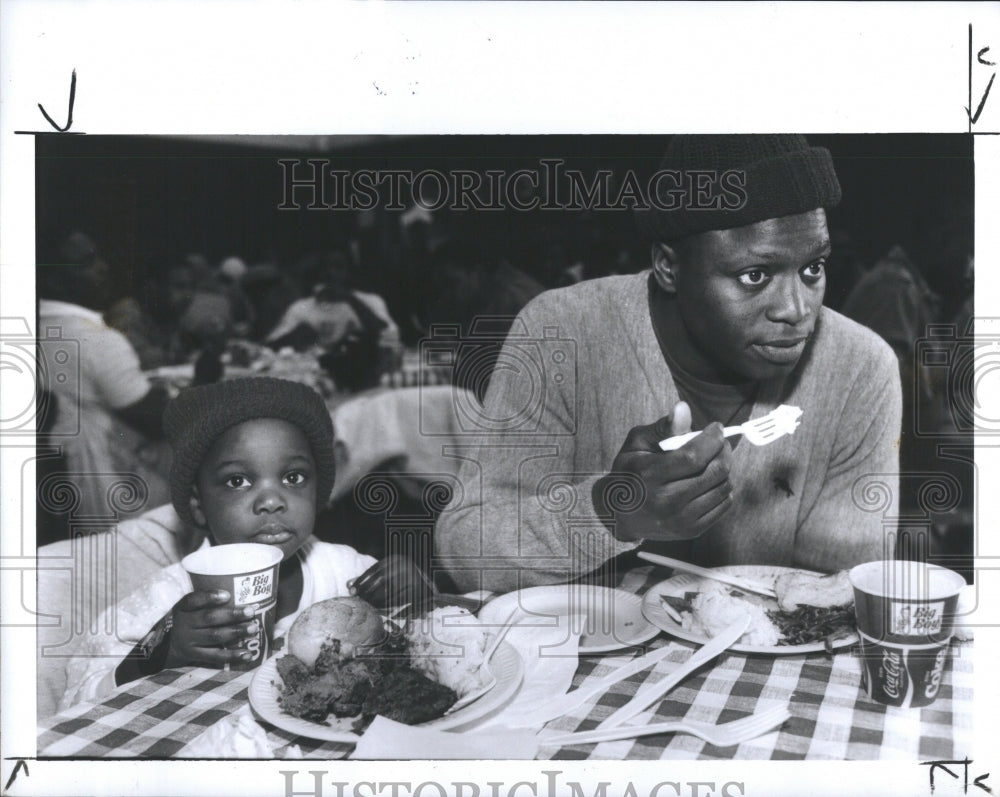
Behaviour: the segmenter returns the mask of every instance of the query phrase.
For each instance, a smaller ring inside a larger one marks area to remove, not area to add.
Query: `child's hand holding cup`
[[[187,660],[168,662],[170,664],[213,663],[240,670],[256,668],[267,658],[274,627],[278,582],[278,569],[283,557],[281,550],[273,546],[254,543],[238,543],[203,548],[185,557],[181,564],[191,577],[195,592],[186,595],[174,608],[170,658]]]

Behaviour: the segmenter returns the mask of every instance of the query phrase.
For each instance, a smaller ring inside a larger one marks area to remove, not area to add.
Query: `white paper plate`
[[[558,625],[561,618],[575,615],[581,617],[582,629],[579,653],[588,654],[612,651],[644,643],[657,635],[660,630],[643,616],[641,597],[628,591],[578,584],[563,584],[530,588],[497,597],[485,605],[478,615],[483,624],[502,624],[515,609],[520,609],[523,617],[520,624]]]
[[[328,717],[326,724],[298,718],[283,712],[278,701],[281,679],[276,668],[276,656],[263,663],[255,674],[249,687],[250,705],[261,718],[279,728],[303,737],[333,742],[356,743],[360,737],[351,729],[355,718]],[[490,660],[489,667],[498,680],[495,687],[480,698],[466,707],[420,726],[440,730],[446,730],[472,722],[504,704],[516,692],[523,675],[523,663],[518,651],[506,643],[501,643]]]
[[[699,591],[701,584],[708,580],[691,574],[679,573],[677,575],[652,587],[646,592],[642,602],[642,612],[649,621],[672,636],[703,645],[708,640],[705,636],[685,629],[665,612],[659,596],[683,597],[685,593]],[[787,573],[813,573],[806,570],[777,566],[743,565],[714,568],[720,572],[743,577],[771,586],[779,575]],[[737,652],[776,655],[802,654],[826,651],[823,642],[809,643],[811,644],[762,646],[735,644],[729,649]],[[833,642],[833,648],[838,649],[854,644],[859,640],[856,633]],[[777,609],[777,601],[756,595],[753,599]]]

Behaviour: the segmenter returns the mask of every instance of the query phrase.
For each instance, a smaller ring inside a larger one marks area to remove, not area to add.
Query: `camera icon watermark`
[[[57,435],[74,436],[80,434],[80,414],[78,401],[59,401],[57,407],[55,395],[79,397],[80,373],[80,346],[77,340],[63,338],[61,327],[47,327],[34,337],[27,319],[15,317],[0,318],[0,367],[4,372],[4,386],[5,398],[3,415],[0,419],[0,436],[33,436],[52,421],[56,412],[59,416]]]
[[[926,336],[917,341],[915,347],[915,377],[918,381],[914,394],[914,431],[920,437],[947,437],[973,434],[1000,435],[1000,318],[979,318],[971,320],[963,330],[952,324],[928,325]]]
[[[557,326],[545,326],[539,336],[530,335],[522,322],[516,318],[509,331],[500,332],[493,318],[476,318],[464,337],[458,325],[433,325],[430,336],[419,343],[420,368],[437,373],[451,371],[454,424],[444,430],[440,412],[422,394],[420,404],[420,433],[427,435],[520,435],[543,431],[547,434],[572,435],[576,432],[577,411],[578,357],[576,341],[563,336]],[[476,396],[486,394],[485,385],[498,377],[503,379],[512,387],[504,391],[507,401],[482,403]],[[542,427],[546,414],[553,407],[559,408],[558,428]]]

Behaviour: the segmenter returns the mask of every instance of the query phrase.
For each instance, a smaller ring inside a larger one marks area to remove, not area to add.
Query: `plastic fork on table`
[[[780,406],[758,419],[736,426],[725,427],[723,431],[724,438],[740,434],[747,438],[751,443],[758,446],[765,445],[783,436],[792,434],[797,429],[802,412],[800,408],[787,405]],[[661,440],[658,446],[664,451],[676,450],[701,433],[699,430]]]
[[[572,691],[544,701],[530,712],[525,714],[508,724],[515,728],[539,728],[550,720],[566,715],[590,700],[608,691],[616,684],[653,666],[667,657],[673,650],[671,646],[666,645],[650,651],[630,661],[603,677],[590,680],[585,684]]]
[[[728,747],[763,735],[786,721],[791,715],[786,705],[773,707],[740,719],[717,725],[689,720],[670,721],[640,726],[628,725],[611,728],[569,733],[543,733],[538,736],[539,743],[544,746],[563,746],[594,743],[666,733],[687,733],[698,737],[711,744],[721,747]]]
[[[698,649],[679,667],[664,678],[652,683],[647,683],[640,687],[629,701],[600,723],[598,729],[602,730],[621,726],[654,703],[660,701],[666,693],[672,689],[691,673],[736,643],[749,626],[751,619],[749,614],[743,613],[739,618],[713,637],[708,642]]]
[[[476,701],[494,688],[497,683],[497,677],[488,666],[493,655],[511,628],[524,618],[516,616],[519,610],[516,606],[501,626],[497,631],[484,653],[483,661],[480,667],[486,676],[480,687],[459,699],[447,710],[446,715],[456,711]]]
[[[658,554],[644,551],[639,551],[637,555],[640,559],[729,585],[744,591],[758,594],[771,598],[777,598],[777,594],[773,586],[754,581],[754,580],[724,572],[718,569],[709,569]],[[666,611],[669,606],[669,603],[660,603]],[[676,622],[683,622],[676,618]]]

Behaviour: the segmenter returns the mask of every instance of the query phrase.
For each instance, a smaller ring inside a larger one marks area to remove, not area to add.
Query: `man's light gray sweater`
[[[594,280],[539,295],[522,310],[506,341],[478,419],[466,412],[469,435],[445,453],[461,458],[460,487],[435,530],[436,566],[444,566],[459,586],[503,591],[566,580],[598,568],[608,559],[642,544],[618,541],[595,514],[590,489],[607,472],[631,428],[666,416],[680,399],[649,318],[647,273]],[[799,430],[762,448],[735,437],[732,462],[733,509],[685,552],[695,561],[708,565],[763,563],[830,571],[887,555],[896,512],[901,396],[898,362],[890,348],[873,332],[823,307],[814,335],[796,369],[785,378],[761,384],[751,417],[756,419],[783,403],[803,409]],[[641,498],[622,492],[608,498],[624,506]]]

